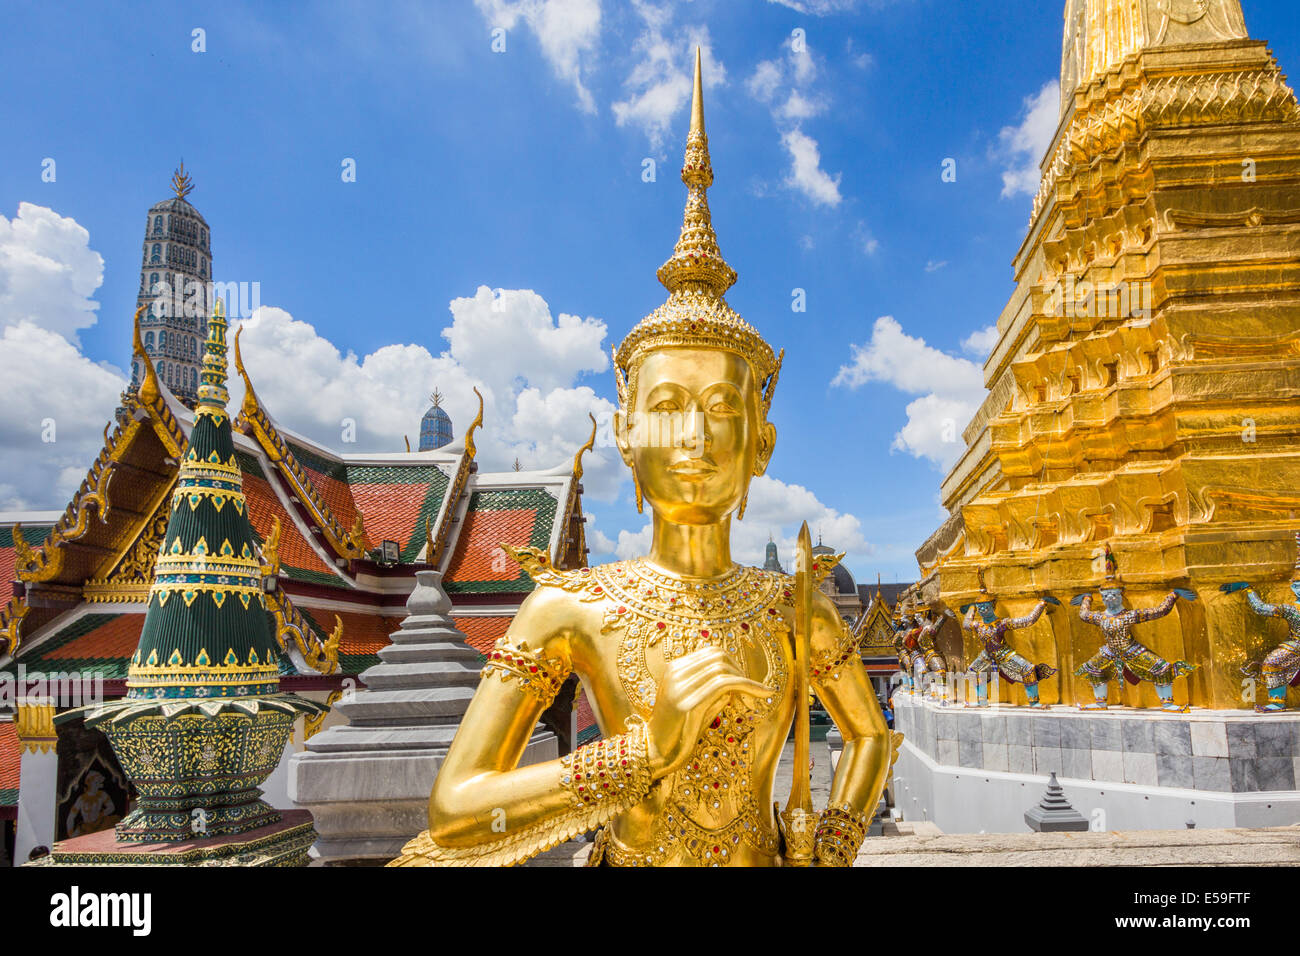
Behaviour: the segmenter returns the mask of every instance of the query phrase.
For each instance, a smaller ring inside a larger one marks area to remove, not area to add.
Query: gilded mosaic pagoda
[[[1300,517],[1300,191],[1300,107],[1265,42],[1249,38],[1238,0],[1203,2],[1072,0],[1066,4],[1060,125],[1045,158],[1026,239],[1014,260],[1017,288],[997,321],[999,340],[984,368],[989,395],[963,434],[966,451],[942,483],[942,502],[952,515],[918,550],[920,599],[952,608],[983,599],[997,600],[1000,615],[1026,615],[1043,594],[1067,600],[1105,581],[1104,545],[1113,549],[1129,608],[1154,608],[1175,587],[1192,589],[1200,598],[1143,627],[1142,640],[1162,657],[1203,665],[1175,688],[1180,703],[1219,708],[1247,707],[1256,703],[1240,669],[1285,636],[1277,622],[1260,625],[1243,602],[1218,592],[1225,581],[1260,581],[1265,599],[1285,600]],[[1071,613],[1047,615],[1019,636],[1025,655],[1060,669],[1061,679],[1042,683],[1045,703],[1090,701],[1089,682],[1072,674],[1099,646],[1096,631]],[[1122,702],[1150,708],[1158,703],[1150,684],[1125,688]],[[1024,704],[1023,690],[1003,685],[1003,698]],[[966,638],[965,662],[979,650]]]

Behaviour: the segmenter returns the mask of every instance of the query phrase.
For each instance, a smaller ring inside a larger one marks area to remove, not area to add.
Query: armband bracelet
[[[504,682],[515,680],[523,691],[539,699],[544,707],[549,707],[554,700],[568,675],[562,661],[544,657],[540,651],[530,651],[525,643],[517,647],[500,638],[488,655],[481,672],[481,679],[487,679],[495,673]]]
[[[437,844],[427,830],[403,847],[402,855],[388,866],[508,866],[521,863],[578,835],[598,828],[641,801],[649,792],[653,783],[648,748],[648,731],[641,717],[628,718],[629,733],[587,744],[562,758],[559,786],[569,795],[571,806],[537,822],[515,829],[507,828],[505,836],[466,846],[444,846]]]
[[[868,813],[855,811],[846,804],[829,808],[821,815],[815,834],[815,855],[820,865],[846,867],[851,867],[866,836],[868,820]]]

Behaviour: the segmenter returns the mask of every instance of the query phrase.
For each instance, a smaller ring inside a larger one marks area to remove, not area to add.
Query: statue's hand
[[[1198,598],[1197,593],[1189,589],[1181,588],[1174,588],[1173,591],[1180,598],[1187,601],[1196,601]]]
[[[650,761],[655,779],[671,774],[684,765],[691,755],[704,723],[713,719],[727,696],[734,693],[760,698],[772,697],[772,689],[743,675],[731,658],[720,648],[705,647],[672,661],[666,666],[647,725]]]
[[[1044,595],[1041,600],[1045,602],[1050,606],[1060,607],[1060,600],[1051,595]]]
[[[1248,589],[1252,586],[1246,582],[1233,582],[1221,585],[1220,590],[1227,595],[1242,590]]]

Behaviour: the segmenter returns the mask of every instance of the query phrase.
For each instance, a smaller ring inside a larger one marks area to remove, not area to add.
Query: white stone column
[[[20,760],[20,786],[15,838],[14,865],[26,863],[32,849],[38,846],[52,848],[55,841],[57,804],[57,737],[53,724],[54,707],[52,699],[27,699],[19,702],[15,722],[22,749]]]

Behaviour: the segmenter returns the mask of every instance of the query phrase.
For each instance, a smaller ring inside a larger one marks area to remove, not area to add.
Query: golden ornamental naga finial
[[[714,180],[704,120],[701,53],[697,47],[691,119],[681,177],[688,191],[681,231],[672,255],[657,271],[657,277],[669,293],[669,300],[636,325],[613,354],[620,403],[629,408],[636,388],[637,371],[641,360],[653,350],[678,346],[725,349],[747,359],[762,390],[762,412],[767,416],[784,352],[778,356],[758,332],[725,303],[724,294],[736,281],[738,275],[722,257],[707,202],[707,189]]]
[[[175,192],[176,198],[184,200],[194,190],[194,185],[192,179],[185,171],[183,159],[178,169],[174,171],[171,181],[171,186]]]

